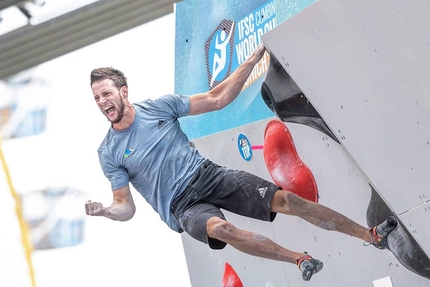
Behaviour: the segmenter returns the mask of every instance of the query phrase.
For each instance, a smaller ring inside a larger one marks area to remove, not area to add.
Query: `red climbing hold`
[[[229,263],[225,263],[225,268],[224,275],[222,281],[223,287],[243,287],[243,285],[240,279],[237,274]]]
[[[263,152],[265,163],[272,178],[277,185],[302,197],[311,201],[318,202],[318,192],[316,182],[310,169],[301,160],[298,155],[291,135],[286,125],[282,122],[278,120],[271,120],[266,127],[264,137],[264,147]]]

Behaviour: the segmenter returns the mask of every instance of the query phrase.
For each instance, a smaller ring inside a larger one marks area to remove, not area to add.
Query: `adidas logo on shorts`
[[[267,190],[269,188],[265,187],[263,188],[258,188],[259,193],[262,198],[264,198]]]

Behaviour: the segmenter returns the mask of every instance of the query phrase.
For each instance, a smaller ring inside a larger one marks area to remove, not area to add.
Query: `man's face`
[[[106,116],[109,121],[113,124],[119,123],[123,117],[124,113],[124,108],[125,106],[123,96],[127,89],[125,86],[118,90],[113,81],[109,79],[105,79],[92,83],[92,91],[96,102],[101,112]]]

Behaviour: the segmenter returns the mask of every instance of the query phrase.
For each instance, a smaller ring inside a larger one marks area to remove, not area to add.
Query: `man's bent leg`
[[[372,242],[372,238],[368,228],[363,227],[345,216],[321,204],[306,200],[298,196],[291,192],[280,189],[276,192],[272,201],[271,207],[271,211],[297,216],[317,226],[326,230],[333,230],[347,234],[363,240],[367,242]]]
[[[224,242],[241,251],[247,254],[269,259],[292,263],[297,265],[302,275],[303,280],[309,281],[314,274],[322,270],[323,266],[322,262],[313,258],[306,253],[300,253],[292,251],[282,247],[263,235],[239,229],[232,224],[218,217],[212,217],[207,221],[206,228],[208,236],[217,240]]]
[[[206,228],[208,236],[229,244],[233,247],[245,253],[256,256],[275,260],[293,263],[295,264],[297,260],[306,255],[305,253],[299,253],[288,250],[280,246],[268,238],[262,235],[236,228],[234,225],[218,217],[212,217],[207,222]]]

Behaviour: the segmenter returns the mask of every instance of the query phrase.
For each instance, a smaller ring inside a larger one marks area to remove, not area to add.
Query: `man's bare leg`
[[[361,239],[366,242],[372,242],[372,238],[369,229],[360,225],[343,215],[323,205],[310,201],[304,199],[290,192],[283,190],[278,190],[275,194],[271,206],[271,210],[274,212],[283,213],[289,215],[297,216],[325,230],[334,230]]]
[[[272,201],[271,210],[274,212],[297,216],[317,226],[326,230],[334,230],[349,235],[353,236],[367,242],[372,242],[372,238],[369,229],[358,224],[341,214],[323,205],[303,199],[293,193],[279,189],[275,194]],[[248,254],[270,259],[293,263],[298,259],[306,255],[304,253],[294,252],[282,247],[266,237],[252,232],[242,230],[235,227],[230,223],[223,220],[217,217],[212,217],[207,223],[207,230],[209,237],[215,238],[228,244],[239,250]]]
[[[309,256],[305,253],[295,252],[282,247],[265,236],[236,228],[230,223],[218,217],[213,217],[208,220],[206,227],[208,236],[220,240],[245,253],[260,257],[297,264],[302,274],[303,280],[310,280],[313,274],[319,272],[322,268],[322,262]],[[290,192],[282,190],[278,190],[275,194],[270,208],[274,212],[297,216],[325,230],[334,230],[355,237],[364,241],[372,243],[379,248],[371,234],[367,228],[360,225],[343,215],[323,205],[310,201],[304,199]],[[393,229],[394,224],[389,231]]]
[[[287,262],[295,264],[299,267],[303,280],[309,281],[314,274],[320,271],[323,267],[323,262],[313,258],[305,253],[294,252],[282,247],[263,235],[239,229],[234,226],[230,223],[218,217],[212,217],[207,221],[206,228],[208,236],[219,240],[226,243],[239,250],[247,254],[269,259]]]
[[[239,229],[232,224],[218,217],[213,217],[208,220],[206,227],[209,237],[214,238],[226,243],[239,250],[250,255],[296,264],[296,260],[306,255],[305,253],[300,253],[289,250],[282,247],[263,235]]]

